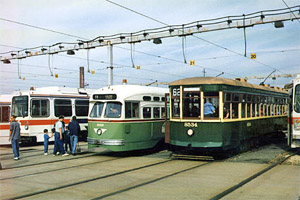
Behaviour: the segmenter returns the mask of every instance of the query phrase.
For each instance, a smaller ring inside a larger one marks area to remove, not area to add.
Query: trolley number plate
[[[184,127],[198,127],[197,123],[189,122],[185,122],[184,125]]]

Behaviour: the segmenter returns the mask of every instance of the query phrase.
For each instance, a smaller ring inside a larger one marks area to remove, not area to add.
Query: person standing
[[[19,147],[20,131],[20,125],[16,120],[16,116],[14,115],[13,114],[10,118],[11,123],[10,123],[9,140],[10,141],[11,141],[13,151],[15,160],[19,160]]]
[[[68,126],[69,126],[70,133],[71,145],[72,151],[72,155],[75,155],[76,151],[76,148],[78,140],[78,135],[80,131],[80,127],[79,124],[76,119],[76,116],[73,116],[71,121]]]
[[[72,151],[70,137],[70,132],[68,126],[65,126],[65,131],[63,135],[64,143],[65,147],[65,151],[68,152],[68,145],[71,153]]]
[[[64,116],[62,115],[60,116],[59,117],[59,121],[56,122],[55,127],[55,136],[54,134],[55,140],[55,147],[58,147],[58,149],[56,148],[54,148],[53,155],[56,156],[57,151],[59,148],[59,150],[62,154],[62,156],[66,156],[70,155],[66,153],[63,147],[63,138],[62,136],[64,132],[63,122],[64,120]]]

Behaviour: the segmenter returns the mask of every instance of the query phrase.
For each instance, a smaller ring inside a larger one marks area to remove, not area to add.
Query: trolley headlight
[[[98,135],[101,135],[103,133],[102,129],[98,129],[97,132]]]
[[[28,130],[29,128],[28,121],[25,121],[25,125],[24,126],[25,130]]]
[[[300,130],[300,120],[298,119],[297,118],[294,122],[294,129],[296,130]]]
[[[190,136],[192,136],[194,134],[194,130],[192,129],[188,129],[187,131],[187,135]]]

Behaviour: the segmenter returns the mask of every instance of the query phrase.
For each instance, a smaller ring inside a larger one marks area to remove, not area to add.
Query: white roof
[[[95,90],[93,89],[79,88],[61,87],[55,86],[51,86],[53,87],[48,87],[34,88],[34,90],[30,90],[18,91],[14,92],[13,95],[17,95],[26,93],[35,94],[40,94],[57,95],[64,95],[62,94],[69,95],[73,95],[88,94],[88,95],[92,94]]]
[[[11,103],[12,99],[12,95],[0,95],[0,103]]]
[[[133,85],[114,85],[112,86],[104,87],[95,91],[91,96],[90,100],[92,101],[94,99],[92,99],[94,94],[117,94],[117,99],[125,99],[132,96],[139,95],[150,95],[152,96],[157,95],[164,96],[164,94],[169,92],[168,88],[156,87],[145,86]]]

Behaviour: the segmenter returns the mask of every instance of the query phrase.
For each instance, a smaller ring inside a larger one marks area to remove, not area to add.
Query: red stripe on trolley
[[[27,121],[29,126],[40,125],[53,125],[59,120],[55,119],[47,119],[41,120],[43,119],[35,120],[29,119],[31,120],[20,120],[21,125],[25,125],[25,121],[26,123]],[[67,125],[70,121],[70,119],[65,119],[64,121]]]
[[[9,130],[10,126],[9,124],[0,124],[0,130]]]
[[[292,117],[292,123],[293,125],[295,120],[299,120],[300,122],[300,117]],[[290,119],[290,118],[289,117],[289,119]]]

